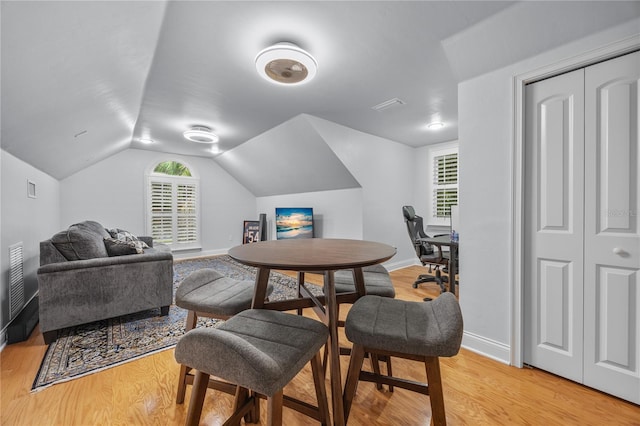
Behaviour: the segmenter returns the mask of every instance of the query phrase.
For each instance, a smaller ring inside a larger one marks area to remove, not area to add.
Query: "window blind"
[[[198,207],[198,192],[197,183],[184,183],[178,179],[166,177],[158,178],[151,177],[150,182],[150,219],[151,235],[155,241],[168,244],[174,248],[178,248],[199,243],[199,238],[197,205]]]
[[[450,217],[450,205],[458,205],[458,154],[456,152],[448,154],[436,156],[434,158],[433,171],[434,175],[433,180],[433,216],[439,218]]]
[[[196,184],[177,184],[177,209],[176,213],[177,219],[177,241],[179,244],[192,243],[197,241],[197,224],[196,207],[197,197]]]

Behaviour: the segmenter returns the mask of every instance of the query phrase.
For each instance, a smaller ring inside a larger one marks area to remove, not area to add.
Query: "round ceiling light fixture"
[[[310,54],[296,45],[288,42],[282,42],[266,48],[259,53],[255,59],[256,68],[259,74],[268,81],[283,85],[295,85],[307,82],[314,78],[317,72],[317,62]]]
[[[429,124],[428,123],[427,128],[430,130],[438,130],[443,128],[444,127],[444,123],[440,122],[434,122]]]
[[[202,143],[215,143],[219,141],[219,137],[213,133],[209,127],[203,126],[193,126],[192,128],[184,132],[183,135],[186,139],[193,142]]]

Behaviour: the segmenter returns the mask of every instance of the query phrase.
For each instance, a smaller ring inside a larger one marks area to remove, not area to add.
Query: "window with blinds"
[[[458,205],[458,153],[454,152],[447,154],[434,156],[433,169],[434,178],[433,181],[433,217],[438,218],[450,217],[451,205]]]
[[[187,175],[172,176],[161,173],[152,173],[148,178],[148,196],[149,202],[148,221],[148,233],[153,237],[155,241],[167,244],[174,250],[195,248],[199,246],[200,241],[199,234],[199,214],[198,210],[199,202],[198,180]]]

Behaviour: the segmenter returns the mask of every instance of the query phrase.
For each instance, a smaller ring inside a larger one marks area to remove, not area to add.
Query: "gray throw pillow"
[[[138,239],[138,237],[127,231],[122,229],[115,228],[108,230],[109,235],[110,233],[111,238],[127,242],[133,242],[136,244],[136,248],[142,249],[149,248],[149,247],[145,242]]]
[[[67,260],[83,260],[108,256],[103,240],[103,235],[95,230],[93,226],[85,223],[78,223],[70,226],[67,230],[59,232],[53,236],[51,240],[54,245]]]
[[[107,252],[109,256],[118,256],[125,255],[138,254],[143,252],[143,248],[138,248],[135,242],[131,241],[124,241],[116,239],[110,237],[108,238],[104,238],[104,244],[106,248]]]

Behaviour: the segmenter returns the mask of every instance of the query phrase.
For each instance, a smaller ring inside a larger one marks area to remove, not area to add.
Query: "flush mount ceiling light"
[[[219,137],[212,133],[211,129],[205,126],[195,126],[188,130],[183,133],[184,137],[188,140],[199,143],[215,143],[219,141]]]
[[[262,77],[271,82],[284,85],[295,85],[310,81],[317,74],[317,62],[309,53],[294,44],[286,42],[282,42],[269,47],[261,51],[256,57],[255,62],[257,71]]]
[[[428,123],[427,128],[430,130],[438,130],[443,128],[444,127],[444,123],[438,122],[434,122],[429,124]]]
[[[148,138],[140,138],[139,141],[140,143],[147,144],[152,144],[155,142],[152,139]]]

